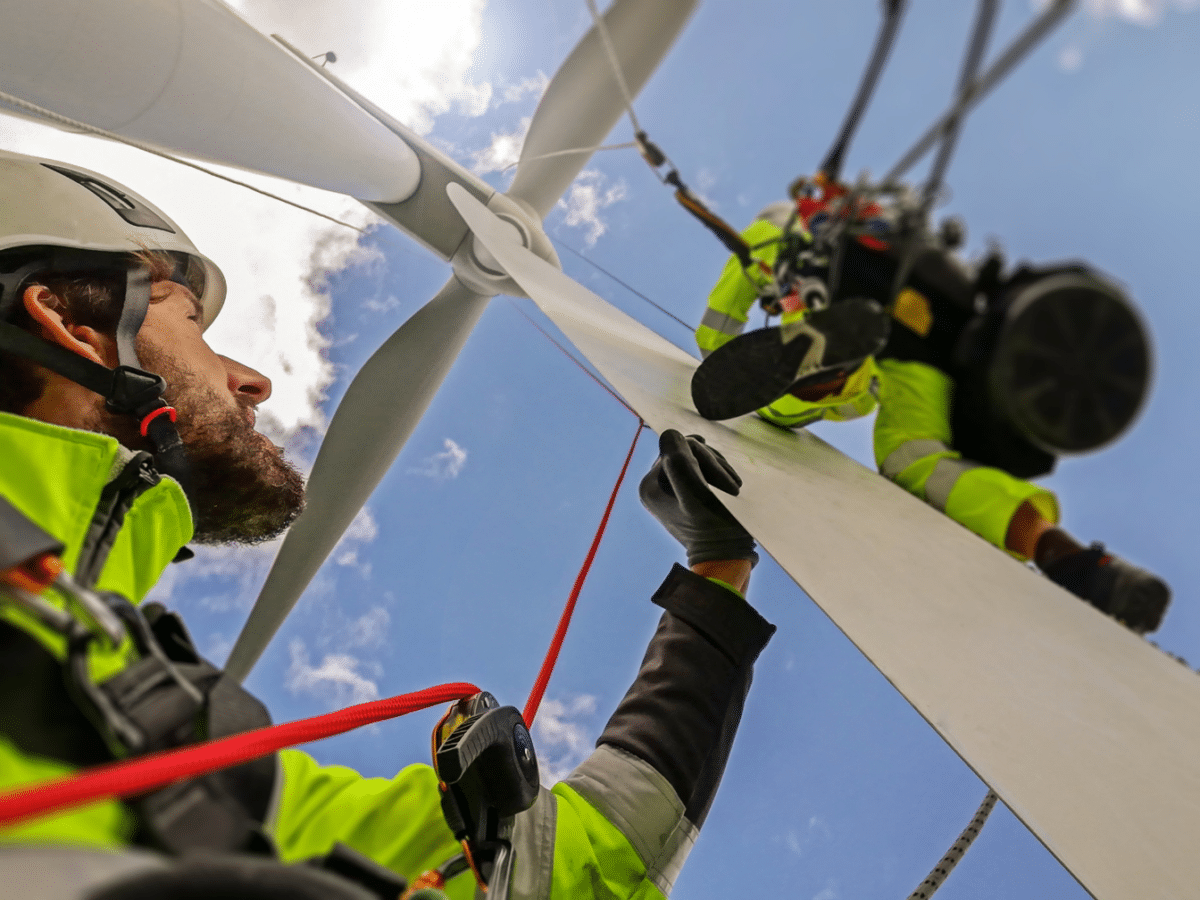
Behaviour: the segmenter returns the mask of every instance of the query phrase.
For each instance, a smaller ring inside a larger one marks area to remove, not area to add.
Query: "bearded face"
[[[178,411],[176,425],[185,448],[190,470],[189,499],[195,519],[195,542],[205,544],[256,544],[279,536],[304,508],[304,478],[284,457],[281,449],[254,428],[254,398],[249,395],[233,396],[214,387],[169,347],[139,335],[138,350],[144,368],[164,377],[168,386],[164,399]],[[101,409],[90,429],[113,435],[130,448],[152,450],[129,417],[112,414]]]

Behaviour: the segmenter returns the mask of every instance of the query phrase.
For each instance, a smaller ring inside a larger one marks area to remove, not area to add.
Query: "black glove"
[[[700,562],[745,559],[754,564],[758,561],[753,538],[724,507],[712,492],[709,485],[736,496],[742,483],[741,479],[721,454],[708,446],[700,435],[684,436],[676,430],[667,430],[660,437],[660,456],[640,484],[639,494],[644,505],[685,548],[689,566]]]

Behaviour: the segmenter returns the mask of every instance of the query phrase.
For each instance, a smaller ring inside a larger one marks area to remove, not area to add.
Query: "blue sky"
[[[539,317],[527,301],[495,299],[435,402],[349,537],[315,581],[248,682],[280,721],[451,680],[470,680],[521,707],[636,427],[636,419],[563,357],[517,310]],[[1086,259],[1122,281],[1141,306],[1155,335],[1157,370],[1152,399],[1133,432],[1101,454],[1063,461],[1047,484],[1061,495],[1066,527],[1164,575],[1176,598],[1156,641],[1172,652],[1200,661],[1200,615],[1192,601],[1200,573],[1191,538],[1200,495],[1192,464],[1200,422],[1192,400],[1194,211],[1200,206],[1196,49],[1200,44],[1200,15],[1183,4],[1092,3],[1063,27],[971,117],[948,176],[951,198],[940,211],[966,218],[971,256],[998,238],[1015,260]],[[755,571],[749,598],[780,630],[762,657],[721,793],[674,895],[682,900],[718,899],[744,889],[805,900],[909,895],[967,822],[987,789],[783,572],[766,558]],[[820,161],[842,116],[875,32],[877,1],[704,3],[636,105],[640,121],[717,211],[739,226]],[[373,227],[362,240],[270,210],[271,253],[285,246],[293,268],[278,267],[265,249],[248,265],[228,250],[231,294],[213,343],[279,377],[276,433],[301,460],[311,460],[321,428],[362,361],[444,283],[449,269],[391,227]],[[273,27],[314,53],[336,50],[338,72],[405,118],[466,164],[486,170],[535,108],[538,90],[588,24],[585,5],[574,0],[465,1],[454,20],[420,24],[458,36],[434,66],[460,59],[443,95],[378,73],[405,69],[406,53],[381,54],[386,42],[420,55],[399,14],[373,38],[315,30],[328,6],[315,2],[274,24],[277,3],[244,1],[240,7],[260,27]],[[578,249],[688,322],[698,320],[725,251],[681,210],[632,150],[596,155],[566,206],[546,220],[568,274],[683,347],[690,333],[560,247]],[[544,768],[561,771],[582,757],[630,681],[658,616],[647,598],[681,553],[636,501],[636,481],[655,458],[655,439],[644,433],[534,733]],[[914,0],[899,44],[845,170],[886,170],[950,97],[972,4]],[[1000,808],[939,898],[1084,897],[1085,893],[1013,815]],[[272,549],[207,552],[169,576],[161,595],[184,613],[202,647],[222,658],[266,572]],[[432,711],[310,747],[319,760],[382,776],[427,757]],[[178,196],[162,197],[148,162],[109,162],[101,144],[47,136],[43,151],[123,178],[175,215],[207,250],[180,206],[200,205],[206,182]],[[870,424],[818,426],[820,436],[870,465]],[[1009,0],[998,26],[1002,41],[1033,14],[1026,0]],[[226,221],[234,243],[258,247],[263,226]],[[27,126],[12,124],[0,136],[31,140]],[[278,315],[267,321],[260,301],[269,294]],[[492,170],[485,176],[502,188],[510,175]]]

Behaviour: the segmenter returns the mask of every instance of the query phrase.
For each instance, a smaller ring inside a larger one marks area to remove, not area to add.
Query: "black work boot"
[[[1102,544],[1094,543],[1090,547],[1060,558],[1042,567],[1045,574],[1053,581],[1139,634],[1150,633],[1159,627],[1170,599],[1170,589],[1161,579],[1147,571],[1106,552]]]
[[[841,374],[849,373],[886,345],[891,321],[879,302],[855,297],[812,312],[796,322],[757,330],[734,338],[711,353],[697,369],[691,383],[692,398],[698,412],[708,420],[721,420],[747,414],[811,383],[831,381]]]

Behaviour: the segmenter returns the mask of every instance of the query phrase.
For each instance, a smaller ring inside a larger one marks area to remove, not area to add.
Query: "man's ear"
[[[74,325],[64,319],[60,301],[47,287],[35,284],[26,288],[22,294],[23,305],[40,330],[40,336],[98,364],[108,365],[107,357],[115,353],[113,340],[97,330],[86,326]]]

